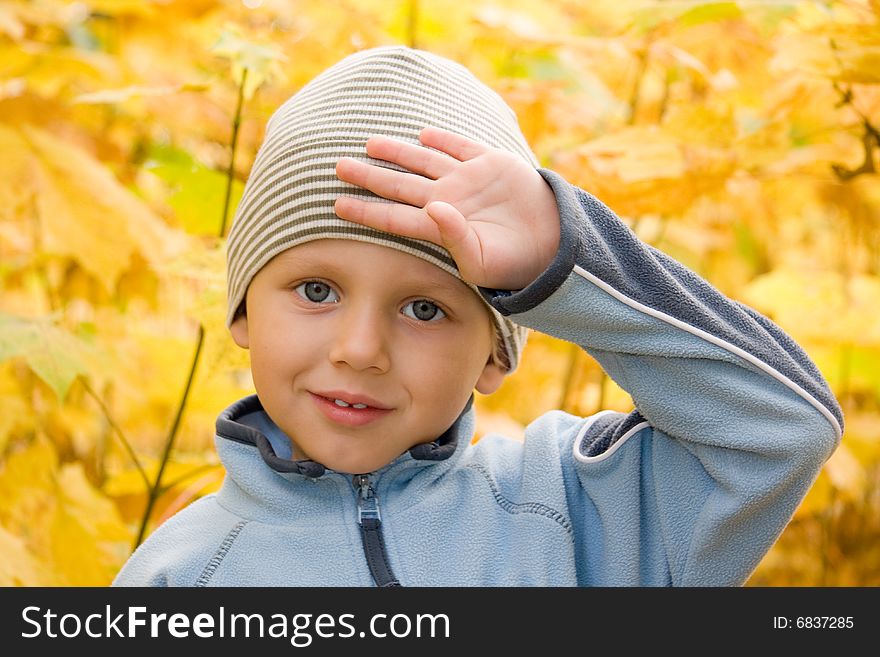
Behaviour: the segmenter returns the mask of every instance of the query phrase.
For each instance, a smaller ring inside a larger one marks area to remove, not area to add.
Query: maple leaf
[[[22,357],[33,372],[39,376],[56,394],[60,400],[64,400],[72,383],[78,376],[88,374],[86,362],[93,347],[56,324],[51,318],[28,319],[0,313],[0,362],[16,357]]]

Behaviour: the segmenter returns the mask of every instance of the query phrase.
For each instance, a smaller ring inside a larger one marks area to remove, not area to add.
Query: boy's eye
[[[430,301],[425,299],[421,299],[408,303],[402,310],[403,314],[411,318],[423,321],[435,321],[443,318],[447,315],[437,305]]]
[[[301,297],[315,303],[335,303],[339,300],[335,291],[326,283],[319,281],[308,281],[297,286],[295,290]]]

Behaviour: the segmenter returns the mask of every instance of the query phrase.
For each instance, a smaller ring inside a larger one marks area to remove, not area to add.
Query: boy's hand
[[[389,204],[339,196],[335,204],[335,212],[339,217],[384,231],[433,242],[446,248],[453,257],[464,280],[485,288],[515,290],[522,289],[538,277],[553,260],[559,245],[560,222],[554,194],[540,174],[522,158],[512,153],[485,145],[445,130],[429,127],[420,132],[420,141],[426,148],[380,136],[371,137],[366,144],[368,156],[394,163],[409,171],[401,172],[349,158],[340,158],[336,168],[337,177],[398,203]]]

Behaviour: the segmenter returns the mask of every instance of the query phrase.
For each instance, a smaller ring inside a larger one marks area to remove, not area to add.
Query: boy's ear
[[[246,314],[241,313],[231,324],[229,329],[235,343],[240,347],[245,349],[249,349],[249,340],[247,320]]]
[[[508,371],[495,363],[490,358],[477,381],[475,386],[476,390],[482,394],[490,394],[496,391],[502,383]]]

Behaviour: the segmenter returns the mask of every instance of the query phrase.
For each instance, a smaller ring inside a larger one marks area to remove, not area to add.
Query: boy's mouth
[[[385,406],[380,402],[365,395],[340,391],[326,391],[324,392],[313,392],[312,394],[319,396],[341,408],[351,408],[361,410],[367,409],[386,410],[391,410],[391,407]]]
[[[335,423],[351,427],[357,427],[365,425],[386,416],[393,409],[381,405],[378,401],[362,396],[332,391],[334,392],[310,393],[317,406],[325,417]]]
[[[357,409],[361,409],[369,407],[365,404],[359,403],[350,404],[340,399],[333,399],[332,401],[337,405],[341,407],[348,407],[350,406]]]

